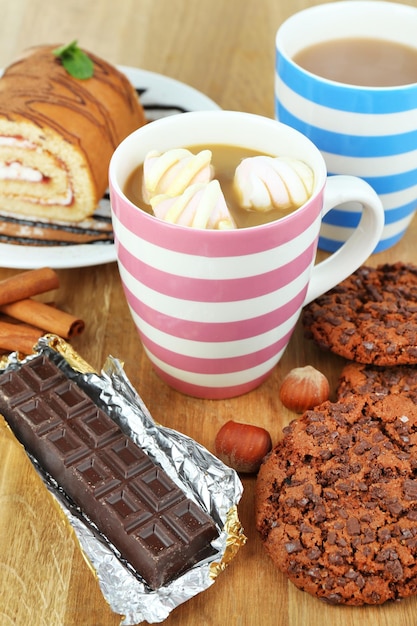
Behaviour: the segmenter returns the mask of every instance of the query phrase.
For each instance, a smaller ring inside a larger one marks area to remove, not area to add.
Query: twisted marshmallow
[[[154,150],[149,152],[145,159],[143,167],[143,179],[142,192],[145,202],[150,203],[151,198],[156,195],[163,194],[174,196],[182,194],[187,187],[195,183],[202,183],[209,182],[213,177],[213,169],[211,165],[212,154],[210,150],[203,150],[195,155],[187,149],[179,148],[169,150],[163,153]]]
[[[168,222],[194,228],[223,230],[237,228],[227,206],[219,181],[215,179],[207,183],[196,183],[190,186],[180,195],[175,197],[165,194],[161,194],[153,197],[150,202],[155,216]]]
[[[256,156],[243,159],[236,169],[233,185],[241,207],[245,209],[265,212],[274,208],[283,209],[293,209],[297,208],[306,202],[312,193],[314,181],[313,173],[309,166],[300,160],[289,157]]]

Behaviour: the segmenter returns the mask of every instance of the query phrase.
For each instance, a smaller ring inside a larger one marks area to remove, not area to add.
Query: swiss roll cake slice
[[[54,52],[56,46],[45,45],[30,49],[6,69],[0,81],[0,212],[17,216],[33,216],[48,220],[79,221],[93,214],[108,185],[108,165],[115,147],[131,132],[145,123],[144,112],[135,90],[123,73],[110,64],[91,53],[87,53],[93,64],[93,73],[90,78],[80,79],[69,74]]]

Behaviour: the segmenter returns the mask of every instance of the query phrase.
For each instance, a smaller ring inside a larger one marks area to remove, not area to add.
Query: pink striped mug
[[[378,196],[366,182],[353,176],[327,176],[324,159],[310,140],[295,130],[272,119],[248,113],[221,110],[178,114],[152,122],[132,133],[115,150],[109,169],[109,182],[116,252],[120,276],[129,307],[144,348],[157,373],[171,386],[186,394],[203,398],[220,399],[240,395],[255,388],[268,377],[286,348],[303,306],[341,281],[361,265],[373,251],[383,229],[383,208]],[[124,194],[126,182],[133,170],[142,162],[149,151],[210,144],[243,146],[275,156],[286,155],[303,160],[312,168],[315,181],[312,196],[303,206],[287,216],[264,225],[223,231],[199,229],[168,223],[153,216],[134,205]],[[343,247],[320,263],[314,264],[322,216],[335,206],[346,201],[362,202],[364,208],[361,222]]]

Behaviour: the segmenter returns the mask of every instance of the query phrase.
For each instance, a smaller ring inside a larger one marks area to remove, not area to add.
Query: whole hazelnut
[[[230,420],[224,424],[218,432],[215,439],[215,453],[224,463],[241,473],[255,473],[258,471],[263,459],[273,446],[269,432],[263,428],[253,425],[240,423]]]
[[[297,413],[302,413],[307,410],[311,409],[329,399],[330,389],[328,380],[324,374],[310,365],[303,366],[292,369],[284,378],[280,387],[279,396],[282,403],[288,409]]]

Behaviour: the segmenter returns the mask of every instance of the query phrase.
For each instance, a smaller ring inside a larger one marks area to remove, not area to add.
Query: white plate
[[[138,91],[148,119],[153,120],[169,115],[187,111],[220,109],[218,105],[209,98],[197,90],[183,83],[165,76],[144,70],[124,66],[120,66],[120,70],[124,72]],[[93,266],[116,261],[115,248],[113,244],[86,244],[59,246],[41,247],[0,243],[0,266],[5,268],[28,269],[34,269],[46,266],[57,269]],[[101,205],[110,212],[109,200],[102,200]]]

